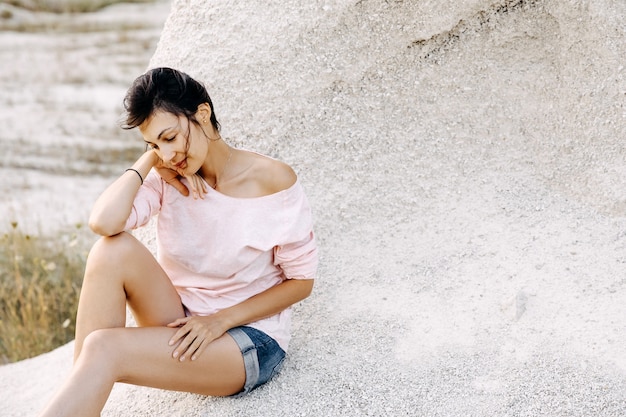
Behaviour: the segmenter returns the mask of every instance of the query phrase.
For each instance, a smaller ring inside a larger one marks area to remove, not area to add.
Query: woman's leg
[[[228,395],[241,391],[245,381],[245,371],[242,356],[238,346],[228,334],[212,342],[197,360],[181,362],[171,356],[176,346],[169,346],[169,340],[176,330],[163,326],[185,315],[181,301],[170,280],[149,251],[131,235],[123,233],[117,236],[102,238],[96,243],[89,255],[78,310],[75,352],[75,364],[68,380],[44,411],[42,416],[99,416],[115,382],[121,382],[210,395]],[[151,327],[125,328],[127,301],[139,326]]]
[[[163,326],[185,315],[179,296],[166,274],[146,247],[127,232],[111,237],[105,237],[96,242],[88,257],[78,308],[74,359],[77,360],[81,351],[84,339],[94,330],[119,327],[124,327],[126,322],[126,304],[128,303],[138,324],[142,326]]]
[[[61,416],[99,416],[115,382],[122,382],[171,390],[176,390],[216,396],[235,394],[241,390],[245,382],[245,370],[242,356],[238,346],[231,336],[226,334],[212,342],[202,354],[194,361],[188,360],[182,362],[171,357],[175,346],[168,346],[168,341],[176,329],[160,327],[148,328],[122,328],[97,330],[89,334],[83,343],[83,351],[76,362],[69,379],[40,417]]]

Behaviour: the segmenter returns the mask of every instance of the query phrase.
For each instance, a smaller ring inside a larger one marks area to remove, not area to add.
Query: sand
[[[175,0],[150,65],[173,65],[203,80],[209,87],[228,142],[284,159],[297,170],[313,204],[322,257],[315,293],[296,307],[292,341],[286,367],[279,377],[243,399],[211,398],[122,385],[116,386],[102,416],[626,416],[626,274],[625,107],[626,4],[619,1],[316,1],[246,2]],[[3,416],[31,415],[45,403],[71,365],[71,343],[43,356],[0,368]]]

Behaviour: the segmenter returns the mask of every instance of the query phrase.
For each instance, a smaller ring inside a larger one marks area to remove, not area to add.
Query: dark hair
[[[126,120],[121,128],[132,129],[140,125],[158,110],[162,110],[178,116],[184,116],[191,122],[198,124],[195,115],[199,105],[206,103],[210,106],[211,112],[210,120],[214,128],[219,131],[220,125],[216,118],[212,102],[204,85],[182,72],[171,68],[163,67],[152,69],[135,79],[124,99],[124,107],[126,111]]]

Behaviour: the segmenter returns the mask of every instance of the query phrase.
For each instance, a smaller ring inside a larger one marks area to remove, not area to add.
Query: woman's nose
[[[161,155],[161,157],[164,162],[171,162],[174,158],[176,153],[174,149],[170,146],[165,145],[160,147]]]

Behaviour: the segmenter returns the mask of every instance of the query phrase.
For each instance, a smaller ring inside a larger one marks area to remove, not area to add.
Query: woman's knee
[[[116,370],[119,367],[115,365],[120,362],[119,341],[119,329],[99,329],[93,331],[86,336],[84,340],[78,361],[83,363],[91,368],[95,368],[93,371],[110,373],[110,377],[116,379],[118,376]]]
[[[133,237],[129,232],[123,232],[113,236],[104,236],[99,239],[94,245],[92,251],[96,250],[100,251],[115,252],[123,253],[132,248],[140,245],[139,241]]]
[[[115,360],[116,351],[115,346],[117,345],[116,336],[116,329],[98,329],[89,333],[83,342],[83,346],[79,357],[90,362],[93,361],[104,361],[108,363]]]
[[[89,254],[88,262],[105,262],[110,265],[113,262],[123,261],[124,258],[132,258],[134,253],[141,247],[141,243],[136,240],[133,236],[126,232],[113,236],[101,237],[93,246]]]

